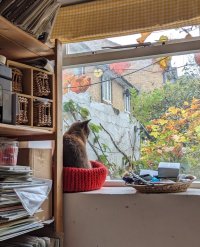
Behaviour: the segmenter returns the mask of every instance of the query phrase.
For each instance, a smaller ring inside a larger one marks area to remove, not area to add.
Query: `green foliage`
[[[69,102],[64,102],[63,107],[64,112],[76,112],[77,110],[77,104],[72,100],[67,101]]]
[[[82,116],[83,119],[89,118],[88,117],[90,114],[89,110],[86,108],[81,107],[79,113],[80,111],[80,115]]]
[[[70,99],[68,102],[64,102],[63,107],[64,112],[69,113],[71,113],[75,119],[76,119],[75,115],[78,114],[82,117],[83,120],[88,118],[90,114],[89,110],[86,108],[82,107],[78,104],[74,102],[74,101]]]
[[[145,92],[137,95],[134,91],[132,94],[132,102],[133,114],[141,123],[145,125],[149,123],[152,119],[156,119],[160,117],[165,113],[168,108],[173,106],[180,107],[183,105],[184,101],[188,101],[191,102],[192,98],[200,98],[200,79],[195,77],[191,78],[191,76],[184,75],[178,79],[176,83],[168,83],[163,87],[147,93]]]
[[[200,164],[199,160],[200,154],[200,98],[200,78],[186,74],[178,79],[176,83],[168,83],[163,87],[148,93],[142,93],[138,95],[134,94],[134,98],[131,100],[134,107],[133,112],[137,119],[141,121],[152,138],[145,138],[141,146],[141,159],[133,164],[138,168],[145,168],[152,169],[156,168],[160,161],[179,162],[182,164],[183,172],[191,172],[200,178]]]
[[[89,126],[92,132],[97,133],[98,133],[102,130],[101,126],[93,123],[90,123]]]

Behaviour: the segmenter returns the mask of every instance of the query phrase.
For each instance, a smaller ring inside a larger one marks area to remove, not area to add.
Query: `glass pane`
[[[200,53],[177,56],[156,58],[126,62],[115,63],[106,65],[106,71],[102,70],[100,66],[93,66],[85,67],[85,75],[77,75],[73,74],[73,69],[69,69],[63,68],[63,96],[64,108],[63,106],[64,130],[74,121],[87,118],[91,118],[91,132],[89,136],[90,144],[87,144],[87,152],[90,160],[98,159],[108,167],[109,171],[109,177],[112,179],[120,179],[125,171],[131,168],[138,172],[142,169],[157,169],[159,162],[176,162],[181,163],[181,172],[194,175],[200,178],[200,109]],[[103,88],[105,97],[110,98],[112,94],[112,106],[102,102],[101,97],[101,85]],[[131,106],[129,109],[129,102],[130,98],[125,96],[127,87],[131,93]],[[130,116],[124,109],[131,110]],[[70,87],[70,93],[67,93],[66,87]],[[112,80],[112,86],[108,83]],[[113,91],[109,94],[110,89]]]

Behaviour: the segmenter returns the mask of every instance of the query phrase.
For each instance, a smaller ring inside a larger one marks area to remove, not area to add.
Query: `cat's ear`
[[[88,120],[86,120],[82,122],[81,121],[81,125],[84,127],[88,125],[88,123],[92,120],[90,119]]]
[[[81,127],[83,128],[87,128],[88,124],[91,120],[92,119],[87,119],[89,120],[86,120],[82,122],[81,123]]]

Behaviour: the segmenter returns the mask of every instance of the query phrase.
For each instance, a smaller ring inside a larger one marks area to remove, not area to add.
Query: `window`
[[[130,93],[128,89],[126,89],[124,93],[124,106],[125,112],[126,112],[130,113],[131,101]]]
[[[73,70],[73,74],[78,76],[86,74],[85,73],[85,67],[77,67],[79,68],[74,68]]]
[[[91,77],[91,90],[89,93],[94,94],[96,102],[86,99],[80,98],[80,105],[86,107],[90,112],[91,122],[98,126],[93,126],[95,134],[91,134],[89,140],[92,145],[90,159],[98,159],[108,166],[109,170],[109,175],[111,179],[120,179],[123,174],[125,169],[128,169],[128,163],[131,163],[136,171],[143,169],[156,169],[159,163],[163,161],[170,162],[177,162],[181,163],[182,173],[195,175],[200,180],[200,168],[199,155],[200,145],[199,141],[200,133],[200,53],[193,54],[194,50],[198,51],[200,39],[196,38],[189,40],[183,40],[164,44],[159,41],[149,47],[134,49],[132,47],[124,49],[119,48],[83,55],[70,55],[66,59],[64,65],[69,66],[81,65],[91,66],[89,71],[87,66],[86,74]],[[96,67],[103,64],[106,65],[100,77],[94,73]],[[126,40],[118,38],[119,42],[116,46],[124,45]],[[129,61],[129,66],[115,66],[120,63]],[[120,113],[117,115],[112,108],[117,108],[120,103]],[[96,105],[102,101],[112,103],[112,107],[108,104],[104,104]],[[119,149],[127,155],[125,159]],[[121,114],[122,110],[131,114]],[[133,163],[126,160],[128,156]],[[131,123],[136,126],[129,126],[128,123]],[[113,143],[118,144],[118,150]],[[155,40],[160,39],[154,36]],[[192,29],[197,30],[196,26]],[[181,31],[181,35],[185,33]]]
[[[200,27],[198,26],[186,26],[186,27],[174,29],[161,30],[157,31],[144,33],[143,35],[139,34],[129,35],[117,37],[107,38],[109,39],[94,40],[75,43],[71,43],[67,44],[64,45],[64,53],[67,55],[74,54],[89,53],[93,53],[117,46],[122,45],[133,45],[137,44],[142,41],[154,43],[161,42],[167,38],[169,41],[180,39],[186,39],[194,37],[199,37],[200,31],[199,33]]]
[[[106,102],[111,103],[112,101],[112,81],[108,78],[107,78],[104,76],[102,76],[102,100]]]

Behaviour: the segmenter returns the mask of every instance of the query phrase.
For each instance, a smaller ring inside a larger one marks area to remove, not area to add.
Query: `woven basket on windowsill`
[[[107,169],[102,163],[95,161],[90,161],[93,168],[89,169],[84,168],[64,167],[63,170],[63,192],[79,192],[90,191],[100,189],[103,185],[105,181],[107,174]]]
[[[191,180],[184,182],[177,182],[170,184],[159,184],[159,183],[152,185],[138,185],[132,184],[131,186],[134,188],[139,192],[144,193],[174,193],[183,192],[187,191],[187,190],[191,184],[196,178],[197,177],[193,176],[189,175],[191,176],[186,177]]]

